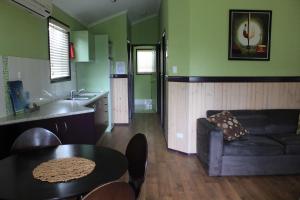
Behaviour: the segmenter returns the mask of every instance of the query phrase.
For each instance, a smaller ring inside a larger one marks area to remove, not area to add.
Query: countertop
[[[39,120],[54,118],[67,116],[79,114],[90,113],[94,112],[93,108],[86,107],[86,106],[105,95],[109,93],[107,92],[104,92],[100,93],[96,93],[95,92],[96,96],[88,100],[57,100],[46,104],[41,106],[39,110],[29,113],[25,113],[17,114],[16,116],[12,115],[5,117],[0,118],[0,126],[2,125],[6,125],[32,121]]]

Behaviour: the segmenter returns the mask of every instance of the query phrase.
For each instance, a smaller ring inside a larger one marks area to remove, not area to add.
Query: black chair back
[[[147,139],[145,135],[140,133],[138,133],[131,139],[127,146],[126,152],[126,156],[128,160],[129,183],[133,188],[137,198],[145,178],[145,174],[147,165],[148,147]]]
[[[135,200],[135,194],[133,190],[129,184],[128,183],[120,182],[113,182],[99,187],[95,189],[86,195],[82,200]]]
[[[13,153],[20,153],[26,151],[48,147],[57,146],[62,144],[58,137],[53,133],[43,128],[32,128],[22,133],[14,142],[12,146],[11,151]]]

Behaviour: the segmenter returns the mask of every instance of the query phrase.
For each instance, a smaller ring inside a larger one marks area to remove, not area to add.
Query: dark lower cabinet
[[[93,108],[95,112],[94,113],[94,122],[97,133],[101,134],[104,133],[107,128],[109,123],[108,114],[108,95],[106,94],[97,100],[89,104],[88,107]]]
[[[102,133],[102,132],[96,130],[95,121],[95,113],[87,113],[85,114],[81,114],[42,120],[33,121],[15,124],[10,125],[0,126],[0,159],[2,159],[9,155],[11,146],[16,138],[22,133],[30,128],[39,127],[47,129],[57,135],[63,144],[96,144]]]

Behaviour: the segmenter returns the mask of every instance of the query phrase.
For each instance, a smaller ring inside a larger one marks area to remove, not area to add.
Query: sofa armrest
[[[221,130],[207,121],[207,119],[203,118],[201,118],[197,120],[197,154],[199,158],[208,170],[209,175],[212,176],[217,176],[221,174],[222,165],[223,143],[223,134]]]

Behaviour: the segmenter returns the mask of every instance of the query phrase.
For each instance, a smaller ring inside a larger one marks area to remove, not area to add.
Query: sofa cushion
[[[268,124],[265,129],[266,134],[283,134],[296,133],[298,125],[299,111],[299,110],[294,109],[293,111],[292,109],[288,110],[289,109],[282,110],[278,109],[280,110],[266,110],[266,113],[268,117]]]
[[[300,156],[300,135],[297,135],[293,133],[289,134],[281,134],[268,136],[275,140],[284,145],[285,147],[285,153],[288,154],[299,154]]]
[[[222,112],[211,116],[206,119],[211,123],[215,124],[216,126],[222,130],[224,138],[224,140],[231,141],[236,139],[248,133],[248,132],[239,122],[230,112],[226,111],[222,111]]]
[[[231,112],[243,126],[245,129],[249,131],[249,134],[261,135],[265,134],[265,125],[266,127],[268,122],[267,119],[268,119],[266,114],[264,110],[230,110],[230,114]],[[222,111],[214,110],[210,110],[208,111],[207,112],[207,116],[210,116]]]
[[[224,149],[223,154],[226,155],[249,156],[263,156],[276,155],[280,155],[284,154],[284,147],[278,142],[274,140],[264,136],[246,135],[248,136],[243,137],[238,140],[224,143]]]
[[[258,135],[262,135],[281,134],[296,133],[298,125],[299,113],[300,109],[270,109],[266,110],[229,110],[237,119],[243,126],[243,127],[249,131],[249,134]],[[211,110],[207,111],[207,116],[209,116],[219,112],[221,112],[217,110]]]

